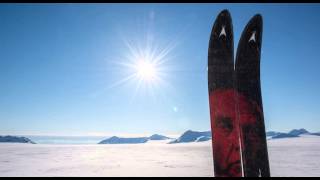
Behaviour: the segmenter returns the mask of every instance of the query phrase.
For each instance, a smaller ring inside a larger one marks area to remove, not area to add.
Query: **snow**
[[[0,176],[212,176],[212,170],[211,147],[206,143],[182,144],[176,145],[166,144],[169,140],[139,144],[122,144],[80,145],[43,145],[37,144],[33,145],[23,144],[0,144]]]
[[[271,173],[272,176],[293,176],[291,177],[300,176],[313,176],[320,177],[320,137],[311,135],[301,135],[301,137],[294,138],[274,139],[268,141],[269,157]]]
[[[213,176],[213,169],[211,141],[171,144],[167,144],[170,140],[162,141],[151,141],[144,144],[136,144],[68,145],[22,144],[16,144],[10,143],[0,144],[0,176]],[[270,163],[272,176],[320,176],[320,136],[303,135],[302,137],[296,138],[274,139],[268,141]]]

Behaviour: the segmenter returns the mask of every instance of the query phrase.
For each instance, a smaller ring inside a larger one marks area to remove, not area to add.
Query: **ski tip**
[[[262,30],[263,20],[261,15],[259,14],[257,14],[253,16],[248,23],[244,31],[244,37],[248,43],[252,43],[256,44],[260,47],[262,36]]]
[[[213,30],[215,30],[219,31],[220,34],[220,31],[224,30],[226,32],[222,32],[223,34],[223,35],[227,33],[227,31],[230,31],[229,34],[232,30],[232,21],[230,12],[226,9],[225,9],[221,11],[216,18],[213,28]],[[223,29],[224,28],[226,29]]]
[[[231,16],[228,10],[225,9],[220,12],[216,18],[213,26],[211,31],[209,43],[208,54],[208,85],[209,93],[216,89],[221,88],[231,88],[233,85],[232,77],[233,75],[234,65],[233,54],[234,56],[233,33]]]
[[[227,16],[231,17],[230,12],[226,9],[222,10],[219,14],[218,17],[226,17]]]
[[[246,26],[243,31],[238,45],[238,49],[237,54],[241,52],[242,50],[241,49],[249,46],[253,49],[260,51],[262,38],[263,20],[261,15],[259,14],[255,14],[250,20]]]
[[[263,19],[261,14],[257,14],[255,15],[250,19],[253,21],[261,22],[262,24]]]
[[[254,28],[261,30],[262,30],[263,19],[261,14],[257,14],[253,16],[250,20],[248,24]]]
[[[216,47],[220,46],[217,44],[225,44],[230,47],[229,48],[233,49],[233,36],[232,21],[231,16],[228,10],[226,9],[225,9],[221,11],[216,18],[216,19],[212,28],[209,47],[213,48],[214,46]]]

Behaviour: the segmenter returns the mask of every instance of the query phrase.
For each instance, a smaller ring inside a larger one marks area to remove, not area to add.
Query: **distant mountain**
[[[287,134],[289,134],[294,136],[298,136],[304,134],[309,134],[309,132],[303,128],[301,129],[294,129]]]
[[[189,130],[184,133],[177,139],[170,142],[170,144],[177,143],[195,142],[198,142],[210,140],[212,138],[211,133],[211,131],[200,132],[196,131]]]
[[[316,133],[310,133],[311,135],[320,136],[320,132]]]
[[[147,137],[129,138],[122,138],[115,136],[112,137],[107,139],[106,139],[98,143],[99,144],[136,144],[145,143],[149,140],[148,139]]]
[[[112,137],[104,140],[98,143],[99,144],[134,144],[145,143],[149,140],[165,140],[170,139],[172,138],[161,135],[157,134],[153,134],[153,135],[149,137],[145,137],[127,138],[123,138],[115,136]]]
[[[300,137],[298,135],[294,135],[286,133],[280,133],[274,136],[272,136],[272,139],[287,138]]]
[[[272,131],[268,131],[267,133],[266,131],[266,135],[267,137],[274,136],[281,134],[281,132]]]
[[[171,138],[161,135],[157,134],[155,134],[151,136],[147,139],[152,140],[166,140],[171,139]]]
[[[271,137],[271,139],[288,138],[296,137],[300,137],[302,135],[311,135],[320,136],[320,133],[312,133],[303,128],[299,129],[294,129],[287,133],[283,133],[271,131],[267,132],[267,137]]]
[[[23,143],[36,144],[36,143],[25,137],[9,136],[0,136],[0,143]]]
[[[123,138],[115,136],[112,137],[104,140],[98,143],[99,144],[134,144],[145,143],[149,141],[150,140],[165,140],[172,139],[172,138],[157,134],[153,134],[155,135],[148,137],[127,138]],[[211,131],[202,131],[204,132],[196,131],[189,130],[185,132],[178,138],[173,140],[168,144],[180,143],[195,142],[200,142],[207,141],[212,139]],[[275,131],[270,131],[266,132],[266,135],[268,139],[274,139],[287,138],[300,137],[300,135],[306,134],[311,135],[320,136],[320,132],[316,133],[311,133],[305,129],[301,128],[302,129],[294,129],[292,130],[288,133],[279,132]]]

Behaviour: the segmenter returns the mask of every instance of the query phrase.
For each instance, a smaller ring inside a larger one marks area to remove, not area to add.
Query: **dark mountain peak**
[[[296,135],[285,133],[280,133],[274,136],[272,136],[272,139],[289,138],[299,137],[300,136]]]
[[[108,139],[119,139],[119,137],[115,136],[113,136]]]
[[[207,131],[201,132],[189,130],[184,133],[177,139],[169,143],[174,143],[191,142],[197,142],[209,140],[211,139],[211,131]]]
[[[143,137],[127,138],[123,138],[115,136],[113,136],[100,142],[97,144],[134,144],[145,143],[149,140],[148,139],[147,137]]]
[[[0,136],[0,143],[4,143],[2,142],[9,143],[25,143],[36,144],[36,143],[25,137],[9,136]]]
[[[161,135],[157,134],[153,134],[153,135],[149,137],[149,140],[164,140],[171,139],[171,138]]]
[[[298,136],[302,134],[309,134],[309,133],[306,129],[302,128],[300,129],[294,129],[288,133],[288,134],[296,136]]]

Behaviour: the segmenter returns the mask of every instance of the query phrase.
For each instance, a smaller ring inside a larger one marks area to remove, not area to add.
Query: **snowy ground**
[[[155,141],[144,144],[128,145],[64,145],[0,144],[0,176],[213,176],[211,141],[197,143],[167,144],[163,141]],[[268,141],[272,176],[320,176],[320,137],[305,136],[300,138],[282,139],[272,140]]]
[[[298,176],[311,176],[320,177],[320,137],[318,136],[302,135],[302,137],[294,138],[276,139],[268,141],[269,156],[271,172],[271,176],[289,176],[293,177]]]

